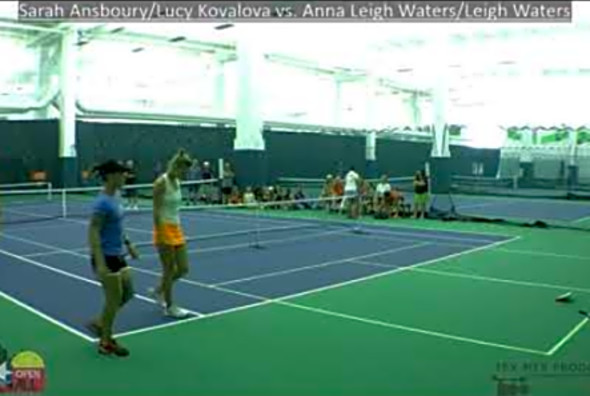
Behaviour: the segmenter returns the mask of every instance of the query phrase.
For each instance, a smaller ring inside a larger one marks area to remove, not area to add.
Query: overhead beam
[[[123,31],[117,34],[117,41],[123,41],[138,44],[149,45],[166,46],[190,50],[194,50],[200,52],[208,51],[215,52],[235,52],[235,46],[229,44],[211,43],[188,39],[178,43],[172,43],[168,38],[156,35]],[[89,39],[106,39],[112,37],[112,33],[102,29],[98,29],[94,31],[83,31],[84,36]]]
[[[45,27],[28,23],[20,23],[8,18],[0,18],[0,27],[4,27],[12,29],[28,31],[32,31],[48,33],[54,33],[63,34],[63,30],[59,28],[49,27]]]

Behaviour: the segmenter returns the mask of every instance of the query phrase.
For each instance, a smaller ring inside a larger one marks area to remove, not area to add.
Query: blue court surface
[[[260,217],[248,213],[186,212],[183,219],[186,236],[198,238],[189,243],[190,275],[177,285],[175,298],[179,305],[190,311],[194,320],[263,304],[275,300],[332,288],[474,251],[506,242],[513,237],[483,234],[362,225],[360,231],[354,229],[355,223],[344,221],[340,223],[319,220]],[[62,219],[51,221],[7,226],[0,240],[0,255],[4,264],[0,267],[0,291],[44,314],[60,325],[85,338],[90,337],[83,324],[100,309],[102,302],[101,290],[92,272],[86,243],[87,221],[82,219]],[[138,214],[126,217],[128,235],[142,247],[140,260],[130,262],[133,268],[137,297],[127,307],[116,324],[118,333],[139,332],[173,322],[161,315],[160,308],[145,294],[158,283],[160,271],[158,257],[151,244],[151,215]],[[378,260],[382,265],[369,264]]]
[[[453,203],[457,212],[464,215],[470,215],[491,218],[538,220],[553,222],[578,222],[590,220],[590,201],[571,201],[555,199],[531,198],[492,197],[487,196],[454,195],[450,198],[446,196],[436,196],[433,201],[436,207],[447,211]]]

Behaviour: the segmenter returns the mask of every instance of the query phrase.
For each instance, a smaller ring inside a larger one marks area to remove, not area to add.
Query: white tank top
[[[162,216],[164,222],[172,224],[180,224],[180,218],[179,213],[182,202],[182,194],[180,182],[177,180],[173,183],[166,173],[163,176],[165,183],[165,191],[163,199]]]

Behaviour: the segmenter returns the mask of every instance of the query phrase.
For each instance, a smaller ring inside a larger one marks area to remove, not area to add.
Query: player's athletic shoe
[[[113,339],[106,341],[100,341],[98,348],[99,353],[105,355],[109,355],[113,354],[119,357],[126,357],[130,355],[129,350],[125,348],[120,345]]]
[[[180,319],[181,318],[185,318],[190,315],[184,310],[178,307],[173,305],[173,306],[166,308],[165,308],[164,312],[165,316],[169,316],[168,317]]]

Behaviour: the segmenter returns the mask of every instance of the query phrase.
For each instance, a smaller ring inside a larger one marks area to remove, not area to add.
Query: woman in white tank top
[[[188,171],[193,166],[193,161],[184,150],[180,150],[169,163],[167,172],[160,176],[154,184],[153,203],[154,227],[154,243],[158,251],[163,270],[160,285],[156,288],[150,290],[150,294],[163,306],[165,315],[177,318],[187,317],[186,312],[173,304],[172,297],[174,283],[188,273],[189,269],[186,242],[181,224],[179,211],[182,205],[182,193],[180,180],[185,177]]]

